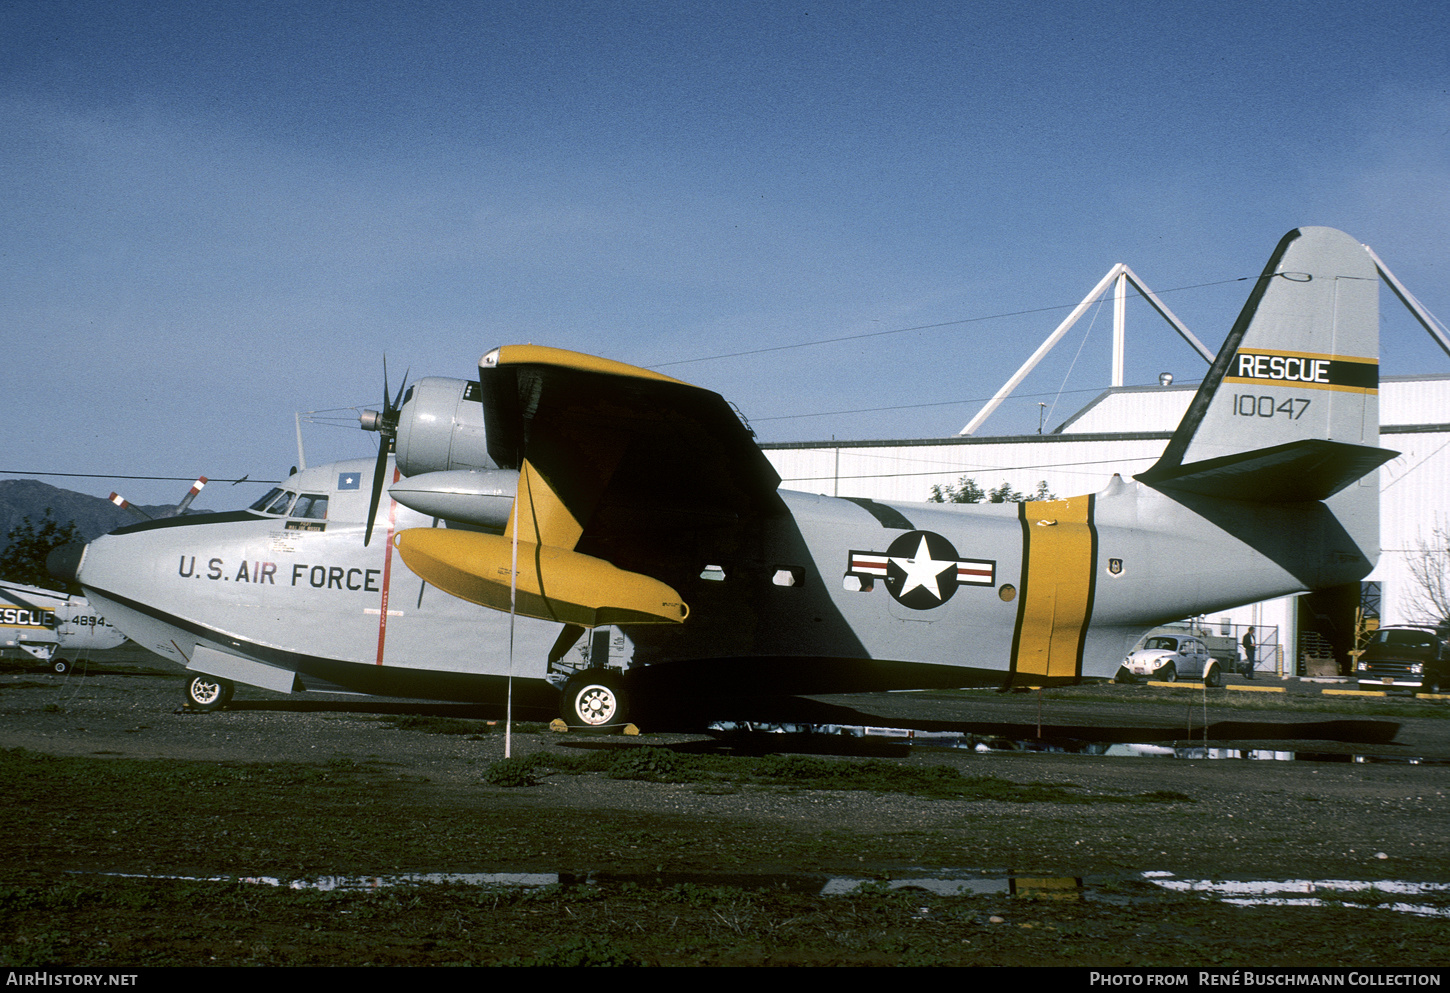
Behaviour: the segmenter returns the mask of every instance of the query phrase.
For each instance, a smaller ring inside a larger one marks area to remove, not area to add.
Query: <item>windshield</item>
[[[1144,650],[1162,650],[1175,651],[1178,647],[1178,642],[1176,638],[1170,637],[1155,637],[1147,640],[1144,645]]]
[[[248,508],[254,511],[271,514],[286,514],[288,509],[295,494],[279,487],[272,490]]]
[[[1389,645],[1405,648],[1427,649],[1433,647],[1433,637],[1429,633],[1420,631],[1388,629],[1377,631],[1370,640],[1370,645]]]

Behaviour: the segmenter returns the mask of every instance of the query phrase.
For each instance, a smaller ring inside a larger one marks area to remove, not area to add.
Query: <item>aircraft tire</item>
[[[72,664],[68,659],[57,657],[50,660],[50,664],[52,671],[56,674],[63,675],[69,673]]]
[[[1212,688],[1217,688],[1223,685],[1223,681],[1219,666],[1215,663],[1210,663],[1206,669],[1203,680],[1205,686]]]
[[[571,728],[616,733],[621,731],[629,718],[628,698],[622,674],[614,670],[595,668],[574,673],[566,682],[561,698],[561,717]]]
[[[234,683],[228,679],[204,675],[196,675],[187,682],[185,690],[185,705],[187,709],[204,712],[214,711],[222,708],[230,701],[234,692]]]

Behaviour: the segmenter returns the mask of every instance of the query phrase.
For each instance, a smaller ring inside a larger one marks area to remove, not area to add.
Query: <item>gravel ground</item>
[[[870,724],[973,731],[983,736],[1034,737],[1040,708],[1045,740],[1083,739],[1101,731],[1171,744],[1178,737],[1230,748],[1249,742],[1217,736],[1243,730],[1257,747],[1318,756],[1316,761],[1207,760],[899,746],[876,739],[758,734],[734,739],[679,733],[608,737],[551,733],[535,714],[512,736],[512,754],[654,747],[684,752],[807,749],[849,759],[885,754],[906,766],[948,764],[966,775],[1072,788],[1071,802],[935,799],[892,793],[615,780],[600,774],[552,775],[522,789],[486,785],[483,773],[504,755],[504,735],[490,708],[331,697],[292,699],[244,688],[228,710],[200,715],[179,708],[183,676],[120,649],[61,678],[24,663],[0,665],[0,746],[57,756],[203,761],[230,770],[243,763],[295,763],[347,773],[337,791],[317,795],[317,845],[281,851],[266,839],[268,815],[307,816],[307,798],[274,791],[267,802],[238,798],[227,814],[201,816],[178,793],[147,803],[132,796],[6,805],[0,815],[15,859],[0,882],[34,887],[88,873],[275,875],[284,879],[336,874],[532,872],[596,878],[715,881],[745,887],[803,877],[868,879],[1065,877],[1143,890],[1146,872],[1182,880],[1329,880],[1450,884],[1450,713],[1442,700],[1317,706],[1313,687],[1293,686],[1302,708],[1268,710],[1222,691],[1212,700],[1193,690],[1117,687],[1095,694],[901,694],[816,700],[818,713]],[[1411,954],[1443,921],[1387,912],[1275,909],[1209,914],[1193,943],[1150,951],[1123,943],[1172,933],[1179,914],[1077,904],[1058,913],[1036,909],[1022,926],[1070,931],[1080,937],[1043,958],[1025,957],[1020,941],[967,939],[921,912],[902,916],[885,947],[915,948],[928,937],[942,962],[1094,962],[1335,963],[1347,919],[1356,921],[1352,962],[1441,962],[1443,941]],[[0,933],[0,958],[11,963],[149,961],[140,949],[119,956],[118,927],[135,940],[126,949],[168,947],[160,962],[353,962],[353,932],[311,942],[298,940],[296,928],[327,928],[326,917],[287,923],[282,907],[266,935],[219,955],[214,933],[179,927],[176,916],[143,927],[133,918],[73,916],[57,931],[49,912],[10,918]],[[777,938],[808,910],[782,903],[751,908],[772,940],[748,948],[723,930],[717,940],[673,945],[655,938],[643,958],[655,962],[912,962],[912,958],[829,957],[842,940],[827,928],[786,955]],[[446,961],[501,961],[554,940],[527,908],[513,907],[507,928],[479,927],[512,943],[484,954],[476,944],[450,945]],[[626,893],[599,911],[601,934],[650,934],[677,918]],[[1012,918],[1014,903],[998,902],[939,911],[977,926]],[[867,918],[818,903],[807,909],[844,935]],[[409,844],[356,840],[346,823],[364,816]],[[406,934],[390,962],[433,961]],[[477,912],[450,905],[408,924],[461,919]],[[254,917],[218,918],[216,928],[235,928],[258,920]],[[700,927],[715,928],[726,916],[712,905]],[[586,908],[565,907],[549,920],[549,928]],[[103,955],[77,936],[98,933]],[[1450,913],[1450,893],[1431,899]]]
[[[1056,753],[974,752],[922,747],[902,751],[905,763],[950,763],[968,775],[990,774],[1020,782],[1071,784],[1085,795],[1127,796],[1156,790],[1182,794],[1192,802],[1145,805],[970,802],[757,788],[719,796],[695,787],[559,775],[527,790],[480,787],[481,772],[505,750],[500,725],[487,725],[488,708],[335,698],[295,700],[244,688],[229,710],[197,715],[179,707],[181,675],[119,651],[65,678],[14,665],[0,676],[0,744],[53,754],[243,761],[381,760],[420,790],[487,795],[490,806],[534,818],[556,808],[677,816],[894,835],[945,830],[962,840],[950,864],[958,868],[1086,874],[1108,871],[1169,871],[1182,875],[1414,878],[1450,881],[1450,724],[1443,704],[1423,702],[1424,718],[1350,716],[1344,720],[1399,728],[1398,740],[1370,746],[1320,739],[1256,740],[1252,744],[1346,759],[1342,761],[1252,761],[1121,758]],[[1121,726],[1134,720],[1144,736],[1160,725],[1184,722],[1179,707],[1147,708],[1139,701],[1076,703],[1017,694],[966,701],[938,695],[893,694],[822,700],[839,718],[848,704],[875,721],[938,726],[954,716],[959,726],[1034,732],[1037,707],[1047,707],[1047,735],[1062,727]],[[663,747],[694,749],[719,746],[708,735],[664,734],[606,738],[544,733],[537,722],[511,740],[515,756],[543,749]],[[1200,729],[1231,720],[1258,729],[1284,715],[1214,710],[1191,716]],[[449,734],[423,729],[424,718],[475,721],[484,734]],[[870,741],[829,738],[824,744],[847,756]],[[1335,714],[1293,714],[1305,726],[1335,721]],[[756,735],[753,748],[769,749],[788,736]],[[1368,749],[1393,760],[1354,762],[1347,758]],[[892,863],[911,864],[909,847]],[[1428,762],[1410,765],[1407,749]],[[846,852],[841,867],[860,861]],[[1181,710],[1200,709],[1190,698]]]

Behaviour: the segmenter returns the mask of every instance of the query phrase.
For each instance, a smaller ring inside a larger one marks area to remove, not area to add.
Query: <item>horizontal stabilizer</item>
[[[1293,442],[1269,448],[1237,453],[1184,466],[1156,467],[1136,478],[1158,489],[1191,492],[1209,496],[1261,503],[1318,501],[1330,497],[1393,458],[1399,453],[1379,448],[1318,439]]]
[[[520,615],[589,627],[613,624],[683,623],[689,609],[673,587],[647,576],[622,570],[601,559],[559,547],[520,541],[518,547],[515,611]],[[509,612],[514,544],[509,537],[473,532],[428,528],[414,528],[401,531],[394,542],[407,566],[426,581],[451,595],[504,612]]]

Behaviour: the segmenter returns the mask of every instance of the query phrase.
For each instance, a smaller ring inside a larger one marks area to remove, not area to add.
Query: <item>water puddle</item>
[[[773,889],[823,896],[844,897],[868,892],[913,891],[945,897],[997,896],[1120,904],[1149,902],[1169,896],[1191,896],[1237,906],[1343,906],[1450,919],[1450,883],[1416,882],[1397,880],[1226,880],[1181,878],[1170,872],[1151,871],[1123,876],[1098,878],[1003,875],[964,872],[912,875],[889,879],[785,873],[753,875],[693,873],[624,874],[620,873],[416,873],[381,876],[328,876],[289,880],[267,876],[197,876],[118,873],[71,873],[157,881],[213,882],[330,892],[365,892],[428,885],[473,886],[485,888],[520,889],[631,884],[643,888],[666,889],[678,886],[725,887],[750,890]]]
[[[1403,881],[1314,880],[1248,881],[1178,879],[1170,873],[1143,873],[1144,880],[1171,892],[1196,894],[1238,906],[1346,906],[1364,909],[1375,909],[1450,919],[1450,883],[1415,883]],[[1406,902],[1405,898],[1439,898],[1439,902]]]
[[[881,727],[721,722],[711,726],[710,730],[727,736],[744,735],[768,742],[774,735],[797,742],[816,742],[832,736],[878,741],[908,747],[968,750],[980,753],[1003,752],[1032,752],[1139,758],[1161,758],[1187,760],[1275,761],[1294,762],[1381,763],[1412,765],[1450,765],[1450,758],[1399,756],[1370,753],[1293,751],[1258,748],[1233,748],[1174,742],[1168,744],[1066,740],[1062,739],[1016,739],[954,731],[947,732]]]

